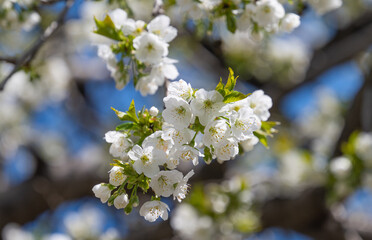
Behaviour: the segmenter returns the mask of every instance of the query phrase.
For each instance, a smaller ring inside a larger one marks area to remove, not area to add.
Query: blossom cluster
[[[252,186],[252,177],[248,174],[237,174],[232,177],[219,183],[209,183],[205,185],[199,185],[198,188],[192,191],[189,199],[176,207],[174,211],[170,223],[177,236],[183,239],[216,239],[220,238],[225,239],[234,236],[234,239],[243,239],[243,236],[256,231],[260,228],[260,223],[255,203],[257,197]],[[229,226],[226,232],[226,226]],[[200,204],[201,201],[205,204]]]
[[[259,40],[266,34],[274,34],[280,32],[291,32],[300,25],[300,16],[295,13],[286,13],[286,9],[296,9],[298,13],[304,9],[305,5],[304,3],[308,3],[318,14],[324,14],[342,6],[342,0],[316,0],[294,1],[272,0],[241,1],[239,0],[201,0],[197,1],[191,0],[178,0],[168,4],[174,5],[177,13],[194,20],[197,27],[203,26],[206,21],[208,22],[204,30],[211,31],[215,22],[219,20],[223,20],[228,30],[234,34],[236,30],[247,33],[254,39]]]
[[[164,99],[165,110],[160,114],[157,108],[144,109],[137,113],[133,101],[127,113],[115,110],[118,117],[125,122],[117,127],[115,131],[109,131],[105,136],[106,142],[111,143],[110,154],[117,159],[109,173],[110,177],[109,183],[98,184],[92,189],[96,196],[104,203],[112,204],[117,208],[124,208],[127,214],[140,202],[137,193],[137,187],[141,188],[145,193],[150,187],[154,193],[152,200],[143,204],[139,213],[147,220],[153,222],[159,217],[165,220],[168,218],[168,206],[161,201],[161,197],[170,197],[171,195],[180,202],[185,198],[189,187],[188,180],[194,173],[193,169],[185,175],[176,169],[180,162],[189,162],[195,167],[199,162],[199,157],[203,157],[208,165],[214,158],[220,163],[231,160],[239,153],[239,149],[249,151],[259,140],[266,145],[266,137],[272,133],[275,122],[265,122],[270,116],[269,110],[272,105],[271,98],[258,89],[249,96],[234,90],[236,82],[231,69],[226,86],[220,81],[215,90],[209,91],[202,89],[195,90],[183,80],[176,81],[169,84],[168,94]],[[126,193],[125,184],[127,189],[132,191],[130,196]]]
[[[282,4],[276,0],[260,0],[247,4],[241,14],[237,22],[238,30],[245,31],[250,29],[252,33],[257,34],[261,34],[265,32],[291,32],[300,25],[300,18],[297,14],[293,13],[286,13],[284,8]]]
[[[167,57],[169,52],[168,50],[169,44],[177,35],[177,29],[171,26],[169,17],[164,15],[158,16],[147,24],[144,21],[131,19],[124,10],[118,8],[108,13],[103,21],[95,20],[97,28],[95,32],[116,41],[111,46],[104,44],[98,44],[98,56],[102,58],[106,63],[107,67],[115,81],[117,89],[121,89],[126,86],[130,79],[130,70],[132,73],[135,87],[144,96],[155,93],[159,86],[163,85],[166,79],[175,80],[178,76],[178,71],[174,64],[176,60]]]
[[[341,149],[343,154],[335,158],[330,161],[329,170],[331,177],[331,184],[334,188],[334,193],[336,197],[340,196],[343,197],[349,193],[355,187],[362,185],[372,188],[372,132],[354,132],[349,138],[348,142],[344,143]]]
[[[25,31],[29,31],[42,20],[38,12],[33,10],[33,5],[35,5],[35,0],[5,0],[0,2],[0,27],[5,28],[15,28],[19,26]]]

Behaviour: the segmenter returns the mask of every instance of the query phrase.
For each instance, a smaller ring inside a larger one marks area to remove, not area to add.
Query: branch
[[[17,61],[16,58],[10,57],[0,56],[0,61],[2,61],[7,62],[12,64],[16,64]]]
[[[57,180],[52,180],[45,177],[38,177],[17,186],[12,187],[9,191],[0,194],[0,230],[8,223],[13,222],[20,224],[24,224],[33,220],[43,212],[50,209],[55,209],[57,206],[65,201],[77,199],[83,197],[92,195],[91,188],[96,184],[103,181],[94,173],[87,175],[77,173],[63,179]]]
[[[371,120],[372,116],[372,112],[370,111],[371,107],[371,103],[370,98],[371,100],[372,84],[372,69],[369,74],[365,78],[364,84],[363,85],[357,94],[346,115],[344,127],[335,147],[332,157],[337,157],[335,156],[341,155],[341,146],[343,142],[347,141],[352,132],[356,130],[368,131],[372,131],[372,125]]]
[[[363,51],[369,48],[372,43],[372,10],[367,10],[362,16],[357,19],[346,28],[339,31],[334,38],[319,50],[315,51],[304,80],[300,83],[283,90],[278,99],[282,99],[287,94],[296,90],[305,84],[314,81],[319,76],[329,69],[337,65],[351,60]]]
[[[75,0],[66,0],[66,4],[64,8],[59,15],[56,21],[53,21],[49,26],[39,38],[34,45],[21,56],[16,60],[16,64],[14,68],[13,69],[1,83],[0,81],[0,90],[1,92],[4,88],[6,84],[16,72],[18,72],[21,68],[27,64],[32,60],[39,50],[50,37],[56,33],[59,28],[63,25],[65,18],[66,14],[73,4]]]

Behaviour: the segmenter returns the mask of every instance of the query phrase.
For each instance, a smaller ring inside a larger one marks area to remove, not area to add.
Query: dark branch
[[[17,58],[11,57],[0,56],[0,61],[2,61],[7,62],[12,64],[16,64],[17,60],[15,59]]]
[[[287,94],[296,90],[305,84],[316,80],[316,78],[329,69],[337,65],[351,60],[368,48],[372,43],[372,10],[369,10],[360,17],[344,29],[339,31],[333,39],[320,49],[314,52],[314,53],[304,80],[300,83],[284,90],[280,95],[279,99],[280,99]]]
[[[67,0],[64,8],[59,15],[56,21],[53,21],[49,26],[39,38],[34,45],[21,56],[16,60],[16,64],[14,68],[13,69],[1,83],[0,81],[0,91],[2,91],[7,83],[15,73],[19,71],[22,67],[26,65],[32,60],[39,50],[50,37],[56,33],[58,29],[62,26],[65,20],[65,17],[68,11],[74,2],[74,0]]]
[[[371,104],[370,98],[371,100],[372,86],[372,70],[366,77],[363,85],[357,94],[347,113],[345,117],[345,124],[341,134],[337,142],[333,155],[335,157],[341,154],[341,146],[343,142],[347,141],[352,132],[356,130],[367,131],[372,131],[372,124],[370,120],[372,116],[371,108]]]

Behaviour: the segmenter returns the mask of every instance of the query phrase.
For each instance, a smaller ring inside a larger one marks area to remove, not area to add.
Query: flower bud
[[[150,115],[155,117],[156,116],[158,115],[159,111],[155,106],[152,106],[149,111]]]
[[[109,197],[110,197],[111,191],[108,187],[102,184],[98,184],[94,186],[92,190],[97,198],[100,198],[101,202],[104,203],[108,201]]]
[[[114,202],[114,206],[118,209],[120,209],[124,208],[128,205],[129,201],[128,196],[127,194],[123,194],[119,195],[119,196],[115,198]]]

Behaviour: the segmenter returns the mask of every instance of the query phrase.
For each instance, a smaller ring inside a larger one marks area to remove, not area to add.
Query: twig
[[[369,47],[372,43],[372,11],[368,10],[359,18],[349,25],[346,29],[340,30],[332,40],[319,50],[315,51],[304,80],[300,83],[283,90],[277,100],[280,100],[289,93],[293,92],[308,83],[316,80],[318,76],[319,76],[332,67],[351,60]]]
[[[8,62],[9,63],[16,64],[16,60],[17,62],[16,58],[12,57],[10,57],[0,56],[0,61]]]
[[[20,70],[23,66],[29,63],[37,53],[39,50],[48,39],[63,25],[64,21],[64,19],[68,11],[71,7],[74,2],[74,0],[66,0],[66,4],[64,8],[59,15],[56,21],[53,21],[49,26],[39,38],[33,46],[22,55],[15,61],[16,65],[13,69],[1,83],[0,81],[0,90],[1,92],[4,88],[6,84],[16,72]]]

